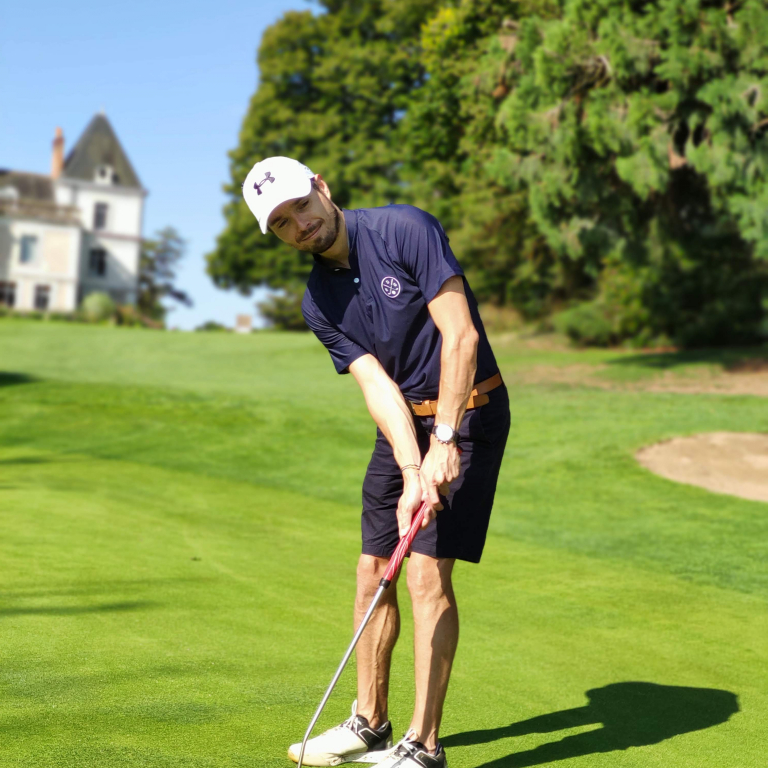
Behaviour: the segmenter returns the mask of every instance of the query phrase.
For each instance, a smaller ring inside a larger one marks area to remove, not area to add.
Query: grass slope
[[[0,766],[106,766],[134,767],[287,766],[285,746],[300,736],[349,639],[355,563],[359,548],[359,484],[371,449],[374,430],[352,380],[334,375],[326,354],[310,336],[263,333],[250,336],[177,334],[2,321],[0,333]],[[768,729],[768,508],[652,477],[633,462],[636,448],[668,436],[712,430],[768,430],[768,408],[760,398],[661,394],[540,385],[512,387],[513,426],[484,563],[456,568],[463,629],[443,732],[452,768],[518,768],[535,765],[704,768],[764,766]],[[391,713],[397,730],[406,728],[412,699],[409,605],[403,591],[404,629],[395,658]],[[520,349],[510,342],[496,345],[503,371],[569,363],[574,353]],[[579,357],[580,364],[617,364],[623,379],[649,376],[644,360],[603,352]],[[343,719],[355,690],[351,669],[328,706],[324,725]]]

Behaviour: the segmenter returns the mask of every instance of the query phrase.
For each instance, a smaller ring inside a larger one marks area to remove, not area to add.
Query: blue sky
[[[216,236],[223,226],[221,185],[228,180],[228,150],[235,146],[244,113],[258,82],[256,52],[263,30],[288,10],[314,8],[307,0],[234,0],[170,2],[90,3],[79,0],[68,2],[4,3],[0,36],[0,90],[3,116],[0,120],[0,167],[48,174],[55,126],[62,126],[69,149],[95,113],[104,109],[148,192],[144,226],[145,237],[166,225],[174,225],[188,241],[187,257],[178,284],[196,300],[193,309],[177,308],[168,317],[169,326],[190,329],[211,318],[232,326],[236,312],[254,313],[259,294],[249,298],[215,289],[204,271],[204,254],[213,247]]]

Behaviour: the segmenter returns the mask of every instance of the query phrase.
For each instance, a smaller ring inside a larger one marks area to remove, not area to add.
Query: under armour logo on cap
[[[275,178],[271,174],[271,172],[267,171],[264,179],[260,182],[254,183],[254,189],[256,189],[258,195],[262,194],[261,186],[263,186],[268,180],[271,184],[275,182]]]

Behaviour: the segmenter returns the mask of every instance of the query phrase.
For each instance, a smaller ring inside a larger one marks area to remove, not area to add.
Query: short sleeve
[[[403,265],[415,280],[427,303],[431,302],[447,280],[452,277],[465,275],[450,247],[448,238],[438,220],[430,214],[412,206],[403,206],[397,229],[397,242]]]
[[[336,328],[330,324],[320,309],[312,298],[309,289],[305,293],[302,303],[302,313],[307,324],[316,336],[329,352],[337,372],[341,374],[349,373],[349,365],[359,358],[367,353],[364,349],[349,339]]]

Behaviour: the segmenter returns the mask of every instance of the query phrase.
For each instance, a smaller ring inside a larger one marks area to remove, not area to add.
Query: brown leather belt
[[[484,405],[490,401],[487,393],[502,385],[503,381],[500,373],[498,373],[488,379],[476,385],[472,391],[468,402],[466,410],[470,410]],[[426,400],[419,403],[409,401],[414,414],[418,416],[425,416],[436,415],[438,400]]]

